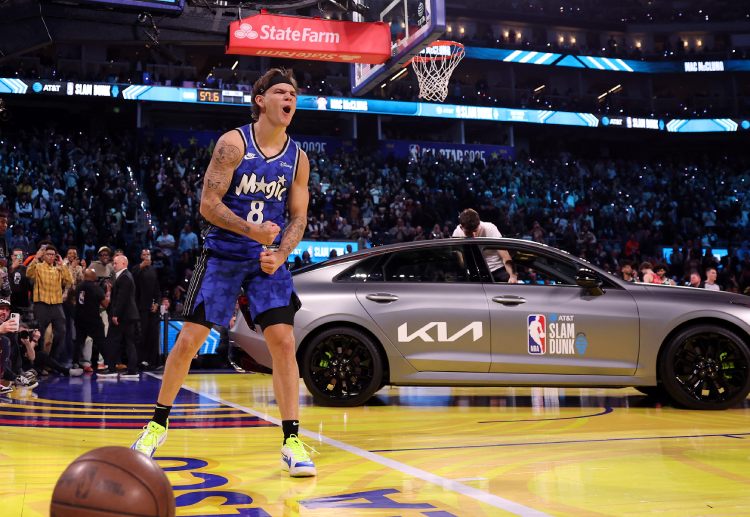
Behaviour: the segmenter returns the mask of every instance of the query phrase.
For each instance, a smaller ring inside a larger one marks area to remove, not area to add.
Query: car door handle
[[[517,305],[521,304],[526,303],[526,299],[522,297],[513,295],[506,295],[502,296],[497,296],[492,298],[492,301],[498,303],[508,306]]]
[[[366,299],[379,303],[388,303],[393,302],[398,300],[398,296],[392,294],[386,293],[374,293],[366,295]]]

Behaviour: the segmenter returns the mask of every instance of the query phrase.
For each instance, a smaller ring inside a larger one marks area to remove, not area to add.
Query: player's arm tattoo
[[[222,202],[218,202],[214,206],[212,210],[214,216],[219,219],[222,223],[216,223],[212,221],[208,221],[221,227],[247,236],[251,230],[249,223],[236,215]]]
[[[242,153],[238,147],[232,144],[224,142],[219,142],[213,153],[212,159],[216,160],[217,163],[224,165],[229,165],[235,168],[239,161],[239,159]]]
[[[297,246],[303,237],[306,226],[306,217],[300,215],[291,217],[284,232],[279,249],[282,252],[288,257]]]
[[[204,177],[204,188],[202,194],[200,210],[202,215],[209,223],[242,235],[248,235],[251,230],[251,225],[244,219],[236,215],[223,203],[222,199],[229,189],[234,172],[242,157],[242,153],[239,147],[227,141],[222,137],[217,144]]]
[[[241,151],[237,146],[224,142],[220,140],[215,149],[212,158],[205,175],[204,185],[207,189],[215,191],[220,191],[222,197],[227,191],[232,178],[232,174],[234,170],[239,163],[241,155]]]

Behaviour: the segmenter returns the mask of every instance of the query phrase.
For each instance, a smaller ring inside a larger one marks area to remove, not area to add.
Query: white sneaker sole
[[[283,470],[289,472],[290,477],[312,477],[317,475],[315,467],[301,467],[291,468],[282,458],[280,461]]]

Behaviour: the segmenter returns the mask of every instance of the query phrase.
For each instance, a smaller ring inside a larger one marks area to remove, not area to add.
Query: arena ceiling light
[[[398,79],[407,73],[408,69],[405,67],[395,75],[389,79],[389,82],[392,82]]]
[[[623,89],[621,84],[619,84],[606,91],[597,97],[599,101],[601,101],[607,96],[611,94],[616,93],[622,90]]]

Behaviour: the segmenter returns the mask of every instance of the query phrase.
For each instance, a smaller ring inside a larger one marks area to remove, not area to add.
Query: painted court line
[[[513,514],[527,517],[538,517],[547,516],[548,514],[475,488],[470,486],[382,456],[374,453],[325,436],[319,433],[300,428],[300,434],[328,445],[345,451],[413,477],[418,478],[441,487],[446,490],[452,491]],[[281,421],[276,418],[242,405],[221,398],[215,395],[205,393],[183,384],[182,388],[209,399],[243,411],[281,426]],[[160,379],[160,376],[148,373],[152,377]]]
[[[475,445],[446,446],[423,448],[412,448],[371,450],[371,452],[402,452],[456,449],[491,448],[498,447],[535,446],[540,445],[544,446],[555,445],[581,444],[586,443],[597,443],[635,441],[662,440],[723,437],[723,438],[744,439],[745,436],[750,436],[750,433],[717,433],[715,434],[677,435],[661,436],[612,438],[577,440],[546,441],[532,442],[498,443],[495,444]]]

